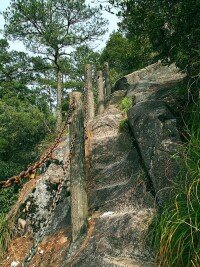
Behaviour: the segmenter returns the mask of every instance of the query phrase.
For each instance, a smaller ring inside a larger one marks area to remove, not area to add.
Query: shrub
[[[4,214],[0,214],[0,258],[1,260],[4,254],[7,249],[10,242],[14,233],[8,225],[8,224],[6,220],[6,215]]]
[[[19,186],[16,184],[11,187],[7,188],[1,190],[0,201],[0,213],[5,213],[5,214],[9,212],[13,204],[17,201],[18,197],[18,192]]]

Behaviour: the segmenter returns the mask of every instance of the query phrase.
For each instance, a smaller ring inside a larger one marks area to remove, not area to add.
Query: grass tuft
[[[129,97],[125,97],[120,101],[119,105],[120,109],[124,112],[127,112],[132,106],[132,99]]]

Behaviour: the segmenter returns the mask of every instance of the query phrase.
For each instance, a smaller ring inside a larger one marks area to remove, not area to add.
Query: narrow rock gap
[[[136,141],[136,139],[133,132],[132,131],[130,126],[129,124],[130,129],[129,133],[132,137],[132,143],[133,145],[136,149],[140,158],[140,163],[144,171],[145,175],[147,179],[146,178],[147,187],[147,191],[150,192],[155,199],[157,204],[158,204],[157,202],[155,188],[154,190],[153,184],[149,175],[143,159],[142,156],[139,146]]]

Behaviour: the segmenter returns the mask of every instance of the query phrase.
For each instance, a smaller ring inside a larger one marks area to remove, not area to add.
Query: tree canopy
[[[108,1],[118,7],[118,14],[122,20],[119,24],[120,30],[125,33],[128,39],[135,38],[144,38],[150,42],[153,50],[157,53],[156,58],[162,59],[164,62],[169,63],[175,62],[177,66],[186,71],[190,77],[199,80],[199,73],[200,69],[199,58],[200,51],[199,49],[200,29],[199,25],[200,17],[200,0],[176,0],[172,1],[168,0],[129,0],[125,1],[117,0]]]
[[[95,7],[90,7],[90,5],[86,5],[84,0],[75,1],[61,0],[11,0],[10,7],[4,12],[5,24],[4,29],[7,37],[12,40],[21,40],[31,52],[35,53],[52,62],[52,68],[56,69],[57,77],[57,128],[59,129],[61,123],[62,89],[62,58],[69,56],[70,51],[65,48],[76,46],[95,39],[104,34],[106,30],[106,20],[103,18],[99,9]]]

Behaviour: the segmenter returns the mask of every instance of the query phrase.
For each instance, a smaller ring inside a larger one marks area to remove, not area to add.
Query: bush
[[[0,214],[0,258],[1,260],[4,254],[7,249],[10,242],[14,233],[13,230],[11,230],[6,220],[6,218],[5,214]]]
[[[51,123],[51,116],[48,117],[38,109],[37,107],[27,106],[26,103],[19,103],[18,106],[11,106],[4,102],[0,100],[0,122],[1,126],[0,131],[0,159],[6,162],[12,162],[24,165],[28,164],[36,159],[38,155],[38,152],[36,148],[39,143],[45,138],[48,133],[48,127],[45,126]],[[46,120],[46,116],[48,120]]]
[[[17,201],[18,197],[18,188],[19,186],[17,184],[11,187],[7,188],[1,190],[0,199],[0,213],[4,213],[7,214],[10,210],[13,204]]]
[[[49,114],[45,114],[36,107],[31,106],[30,104],[19,100],[15,98],[10,98],[8,103],[2,100],[0,100],[0,173],[0,181],[5,180],[15,175],[17,175],[23,170],[27,169],[28,165],[35,161],[39,156],[39,146],[41,143],[48,135],[50,127],[54,122],[53,117]],[[7,213],[18,198],[18,189],[19,185],[15,185],[10,188],[1,190],[0,199],[0,212]]]
[[[0,161],[0,181],[6,180],[6,179],[19,173],[25,168],[25,165],[12,162],[11,161],[5,162],[1,160]]]

